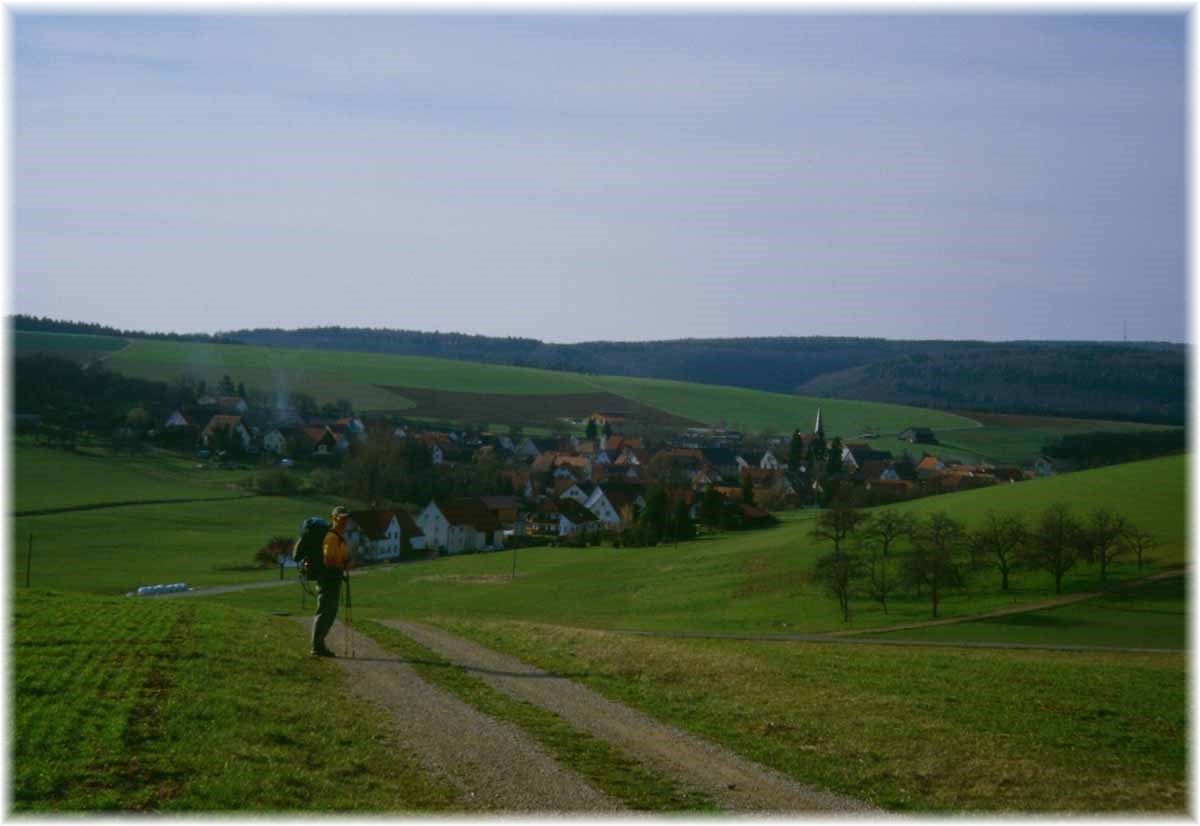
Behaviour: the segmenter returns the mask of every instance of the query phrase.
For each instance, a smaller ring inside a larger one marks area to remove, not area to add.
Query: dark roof
[[[584,506],[573,499],[568,498],[558,500],[557,505],[558,512],[576,524],[584,524],[596,521],[598,517]]]
[[[469,525],[480,531],[490,531],[499,530],[503,527],[495,516],[480,499],[462,499],[448,502],[437,502],[437,506],[451,525]]]
[[[519,504],[516,497],[512,496],[484,496],[480,498],[484,505],[487,509],[494,510],[512,508],[517,508]]]
[[[736,465],[737,456],[733,450],[725,447],[709,447],[700,449],[704,457],[710,464],[718,466],[731,466]]]
[[[359,527],[362,532],[373,542],[384,538],[388,527],[394,515],[391,510],[358,510],[350,512],[350,517]]]
[[[411,538],[425,535],[417,524],[410,513],[400,508],[394,514],[399,524],[402,535]]]

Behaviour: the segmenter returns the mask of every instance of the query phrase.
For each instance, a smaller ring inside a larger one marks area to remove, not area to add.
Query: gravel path
[[[345,629],[338,621],[327,639],[339,656],[333,663],[347,671],[351,692],[390,711],[405,751],[416,754],[418,761],[458,787],[463,810],[479,812],[538,813],[618,813],[622,805],[588,784],[579,775],[564,767],[518,727],[480,713],[442,689],[423,680],[406,660],[386,651],[366,637],[354,631],[355,658],[341,657]],[[311,617],[302,621],[309,627]]]
[[[804,786],[772,770],[752,762],[710,742],[658,722],[641,713],[606,698],[570,680],[554,676],[521,661],[430,626],[407,621],[388,620],[383,623],[399,630],[415,641],[468,670],[488,684],[510,696],[550,710],[569,723],[619,747],[655,771],[709,797],[723,809],[738,812],[808,812],[877,814],[881,811],[857,800]]]

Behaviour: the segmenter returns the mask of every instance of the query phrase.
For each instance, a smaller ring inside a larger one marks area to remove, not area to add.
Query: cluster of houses
[[[748,444],[735,432],[717,428],[691,428],[656,446],[639,437],[615,434],[603,413],[590,417],[605,429],[593,438],[566,436],[540,438],[426,428],[380,420],[365,422],[352,415],[335,421],[307,422],[289,411],[278,411],[269,426],[251,427],[245,423],[245,403],[241,398],[211,397],[199,400],[196,409],[174,411],[164,428],[190,428],[199,443],[210,446],[219,431],[224,439],[236,438],[247,452],[318,459],[343,453],[381,429],[392,438],[420,442],[435,467],[474,462],[490,456],[511,487],[512,495],[435,501],[418,511],[371,509],[352,513],[354,538],[364,561],[397,557],[405,550],[441,549],[449,553],[499,549],[508,535],[557,538],[628,529],[644,507],[651,485],[665,489],[673,509],[682,500],[693,520],[699,517],[701,495],[713,489],[740,525],[767,519],[769,510],[812,503],[834,484],[888,493],[897,498],[932,492],[953,491],[1017,481],[1048,470],[960,464],[926,454],[918,461],[894,458],[890,452],[873,449],[865,440],[840,444],[840,470],[787,463],[793,439],[801,439],[800,455],[809,456],[815,439],[828,450],[840,443],[826,441],[820,410],[811,433]],[[903,435],[915,444],[936,442],[928,428],[912,428]]]

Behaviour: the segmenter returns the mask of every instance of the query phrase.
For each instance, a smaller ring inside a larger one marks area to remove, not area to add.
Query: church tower
[[[815,435],[822,439],[824,438],[824,433],[821,408],[819,406],[813,430],[814,435]]]

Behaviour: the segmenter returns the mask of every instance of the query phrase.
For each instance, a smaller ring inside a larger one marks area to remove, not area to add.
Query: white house
[[[767,450],[761,459],[759,465],[761,469],[777,470],[783,467],[774,454],[769,450]]]
[[[621,490],[610,488],[607,492],[598,486],[584,503],[586,508],[596,515],[607,528],[619,531],[623,525],[635,518],[637,508],[645,508],[645,502],[641,495],[632,496]]]
[[[586,489],[579,483],[574,483],[565,489],[559,496],[560,499],[570,499],[575,501],[581,505],[585,506],[591,494],[595,489],[589,483]]]
[[[503,547],[503,528],[496,516],[477,498],[441,503],[432,501],[417,518],[416,522],[425,537],[426,547],[441,548],[451,554],[474,550],[497,550]]]
[[[407,539],[412,550],[421,550],[424,546],[424,536],[420,529],[405,511],[371,510],[351,511],[347,524],[347,540],[354,549],[358,558],[363,561],[376,561],[397,558],[403,549],[404,540]]]
[[[582,533],[590,533],[600,530],[602,526],[601,520],[591,511],[570,498],[559,500],[558,505],[559,526],[558,530],[559,536],[567,536]]]

